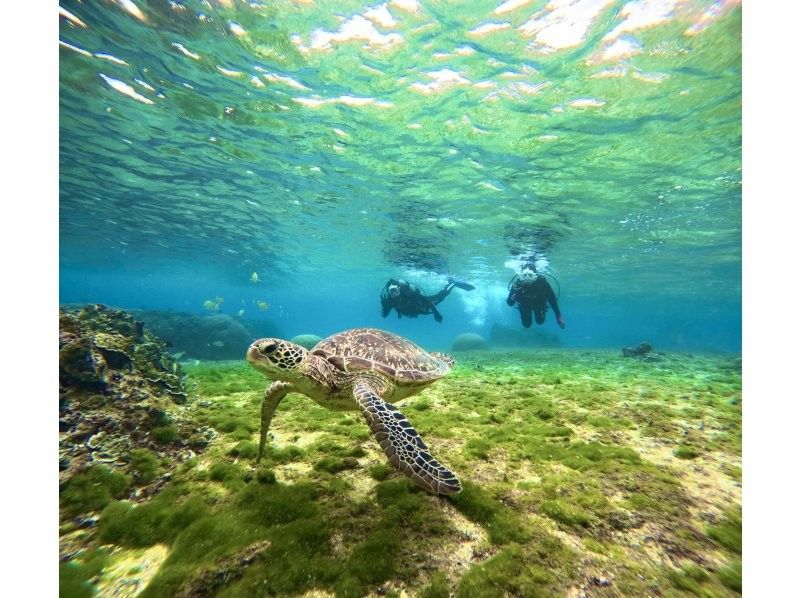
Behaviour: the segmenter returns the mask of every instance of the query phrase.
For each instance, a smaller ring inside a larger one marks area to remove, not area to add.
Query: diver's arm
[[[434,317],[436,321],[441,323],[443,319],[443,317],[436,306],[431,301],[431,307]]]
[[[516,300],[516,292],[517,288],[515,284],[510,290],[509,294],[506,300],[508,306],[513,306]]]

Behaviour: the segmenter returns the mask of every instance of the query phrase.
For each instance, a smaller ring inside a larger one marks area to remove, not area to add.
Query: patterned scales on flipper
[[[336,334],[322,341],[315,346],[311,353],[324,358],[338,369],[346,372],[377,371],[400,383],[422,382],[440,378],[450,371],[453,361],[451,357],[443,354],[431,354],[409,340],[382,330],[366,328],[359,328]]]
[[[367,383],[358,382],[353,389],[354,397],[359,405],[376,439],[390,461],[396,468],[409,477],[419,486],[429,491],[449,495],[460,493],[462,488],[457,476],[433,458],[427,447],[411,424],[394,406],[383,401]]]

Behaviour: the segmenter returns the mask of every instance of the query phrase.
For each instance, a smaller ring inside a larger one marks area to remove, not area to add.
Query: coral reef
[[[294,337],[290,340],[294,343],[302,346],[307,349],[311,349],[322,340],[322,337],[312,334],[302,334]]]
[[[254,462],[264,379],[243,362],[186,364],[186,376],[199,395],[188,414],[194,426],[212,428],[218,436],[201,455],[178,464],[161,490],[136,506],[125,500],[127,484],[151,476],[153,460],[137,452],[125,474],[94,468],[61,500],[106,502],[101,514],[62,531],[62,583],[103,588],[114,578],[113,559],[129,559],[166,549],[140,597],[188,595],[251,596],[269,595],[568,596],[677,596],[682,595],[737,596],[741,591],[741,363],[736,356],[672,353],[653,365],[637,359],[620,359],[618,351],[538,349],[463,353],[452,373],[422,393],[397,405],[463,480],[463,493],[446,499],[420,491],[390,468],[359,413],[329,411],[296,394],[288,394],[272,424],[268,452],[258,467]]]
[[[132,482],[140,487],[156,482],[163,468],[164,474],[192,448],[199,450],[208,440],[197,442],[190,447],[184,438],[196,437],[199,441],[204,434],[182,416],[180,406],[186,403],[187,396],[182,369],[169,355],[164,344],[129,314],[100,305],[88,305],[77,311],[60,310],[59,353],[60,480],[66,503],[73,513],[99,509],[113,497],[121,497]],[[133,474],[133,479],[115,474],[116,468]],[[146,496],[149,491],[139,488],[139,493]],[[214,435],[210,428],[205,434],[209,438]]]
[[[513,348],[516,347],[557,347],[561,345],[561,339],[558,334],[537,328],[525,329],[521,327],[510,327],[502,324],[494,323],[490,331],[489,340],[492,346]]]
[[[455,351],[488,350],[488,343],[481,335],[474,333],[462,333],[455,337],[452,346],[452,350]]]

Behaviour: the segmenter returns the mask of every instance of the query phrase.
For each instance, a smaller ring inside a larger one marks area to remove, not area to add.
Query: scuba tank
[[[556,303],[560,298],[560,284],[556,278],[551,274],[547,273],[541,274],[537,272],[538,276],[542,276],[551,278],[555,282],[556,288],[554,290],[556,297]],[[509,282],[507,288],[509,292],[510,292],[515,283],[519,280],[519,275],[515,274]],[[547,307],[551,308],[548,303]]]

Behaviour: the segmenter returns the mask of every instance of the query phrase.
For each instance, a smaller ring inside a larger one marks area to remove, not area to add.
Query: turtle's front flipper
[[[392,464],[403,473],[409,477],[419,486],[431,492],[452,495],[461,491],[461,485],[456,475],[434,459],[428,451],[427,447],[411,424],[394,406],[383,401],[368,382],[359,382],[354,386],[353,394],[376,439]]]
[[[260,443],[256,463],[259,463],[263,455],[268,431],[274,413],[278,405],[288,392],[292,390],[292,385],[286,382],[280,381],[275,381],[266,389],[261,407],[261,420]]]

